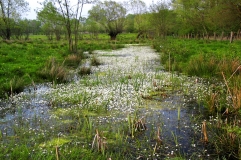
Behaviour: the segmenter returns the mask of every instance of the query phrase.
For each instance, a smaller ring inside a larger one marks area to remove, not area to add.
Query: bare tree
[[[57,6],[55,7],[59,8],[59,13],[62,15],[63,19],[64,25],[67,31],[67,35],[69,46],[69,50],[72,52],[76,52],[77,50],[78,39],[79,29],[80,22],[82,18],[82,13],[84,5],[85,4],[90,4],[95,2],[96,0],[56,0],[52,0],[55,1]]]

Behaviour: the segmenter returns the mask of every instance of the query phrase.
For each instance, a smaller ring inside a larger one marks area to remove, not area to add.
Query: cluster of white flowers
[[[58,124],[59,120],[63,123],[69,123],[68,118],[59,116],[64,112],[67,114],[78,114],[77,110],[81,110],[81,108],[96,106],[105,108],[110,113],[106,116],[98,117],[93,125],[103,124],[112,124],[121,125],[123,121],[127,121],[127,116],[137,110],[141,110],[141,114],[145,114],[146,124],[152,127],[156,131],[161,119],[163,126],[163,135],[170,136],[170,130],[178,123],[173,121],[178,118],[177,111],[178,107],[182,107],[181,111],[181,118],[187,116],[185,108],[188,103],[194,101],[202,101],[211,90],[209,85],[205,84],[202,80],[195,77],[188,77],[184,75],[178,75],[174,73],[169,73],[164,71],[159,62],[159,56],[150,46],[134,46],[130,45],[123,49],[112,51],[95,51],[95,54],[102,63],[102,65],[91,68],[92,74],[83,78],[77,78],[73,81],[65,84],[40,84],[34,87],[28,87],[25,91],[10,98],[10,102],[0,102],[5,105],[0,107],[0,112],[5,113],[5,119],[0,119],[1,124],[0,129],[3,135],[12,134],[9,128],[20,127],[21,123],[17,121],[19,116],[29,127],[28,131],[24,131],[24,134],[39,134],[44,135],[51,131],[55,134],[54,129]],[[178,125],[182,126],[186,130],[191,129],[196,132],[200,132],[200,125],[190,125],[189,120],[184,118]],[[158,95],[165,97],[152,101],[146,100],[153,92],[164,91],[163,95]],[[60,113],[49,111],[53,108],[57,108],[62,106]],[[175,152],[171,146],[168,154],[172,156]],[[196,148],[196,145],[193,141],[192,148]],[[168,107],[169,111],[161,110]],[[43,124],[48,127],[40,128]],[[12,107],[15,112],[10,111]],[[191,109],[195,110],[195,106]],[[160,155],[156,154],[157,158]]]
[[[181,75],[181,76],[174,75],[171,73],[165,72],[160,68],[160,64],[158,63],[159,55],[152,49],[148,46],[134,46],[130,45],[123,49],[111,51],[94,51],[98,58],[103,64],[96,67],[92,67],[92,74],[90,76],[66,84],[51,85],[51,84],[38,85],[36,91],[34,88],[30,88],[24,92],[14,96],[11,101],[17,106],[37,106],[36,113],[40,109],[45,112],[47,111],[46,106],[52,105],[52,103],[74,107],[74,106],[83,107],[87,102],[89,106],[94,105],[101,105],[106,104],[109,111],[113,110],[130,113],[134,111],[136,107],[140,106],[143,102],[142,96],[148,96],[150,91],[157,89],[157,87],[162,88],[169,86],[173,86],[178,84],[181,89],[188,94],[192,94],[193,97],[201,99],[206,94],[203,92],[208,92],[207,87],[201,83],[197,83],[196,78],[192,78]],[[176,85],[175,89],[177,89]]]

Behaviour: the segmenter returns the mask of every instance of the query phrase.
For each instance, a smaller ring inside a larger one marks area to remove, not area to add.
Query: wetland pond
[[[209,117],[206,119],[202,117],[205,111],[202,101],[205,95],[209,93],[209,85],[200,78],[181,75],[165,72],[159,61],[160,56],[152,49],[148,46],[127,45],[126,48],[112,51],[95,51],[94,55],[99,59],[102,64],[91,68],[92,74],[84,77],[76,78],[69,83],[53,85],[49,83],[36,85],[37,89],[31,86],[26,88],[22,93],[15,95],[7,100],[0,100],[0,116],[1,150],[8,149],[13,151],[4,156],[8,159],[17,147],[22,154],[21,148],[25,148],[29,159],[36,159],[36,151],[39,157],[47,157],[51,155],[55,158],[55,154],[53,150],[54,146],[58,146],[59,152],[66,157],[70,157],[73,153],[72,148],[82,148],[96,151],[101,149],[100,154],[108,154],[111,150],[110,159],[112,154],[119,154],[124,159],[166,159],[178,157],[185,159],[214,159],[218,157],[213,148],[210,144],[205,142],[205,138],[203,132],[203,124],[215,121],[215,117]],[[96,135],[103,138],[107,147],[103,148],[94,147],[95,139]],[[102,135],[97,134],[97,129]]]

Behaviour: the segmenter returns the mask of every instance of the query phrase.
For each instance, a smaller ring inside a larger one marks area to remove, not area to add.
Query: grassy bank
[[[221,41],[205,40],[183,39],[177,39],[172,38],[168,39],[154,42],[154,48],[162,53],[161,57],[161,61],[165,66],[166,70],[175,71],[181,72],[193,76],[197,76],[210,78],[212,77],[219,78],[223,77],[221,73],[222,71],[227,76],[231,76],[239,66],[241,57],[241,41],[234,41],[233,43],[229,43],[229,41]]]
[[[209,132],[212,136],[209,140],[215,147],[217,152],[228,155],[229,158],[240,159],[241,155],[241,146],[240,148],[241,134],[240,124],[241,116],[241,45],[241,41],[234,41],[233,43],[229,43],[229,41],[197,40],[191,39],[179,39],[169,38],[171,39],[162,40],[154,42],[153,45],[156,50],[160,52],[160,61],[165,65],[165,69],[171,72],[183,73],[189,76],[194,76],[203,77],[209,81],[207,85],[210,91],[210,94],[206,96],[205,100],[202,102],[204,106],[209,112],[209,115],[203,115],[209,119],[212,119],[212,123],[207,125]],[[197,82],[198,84],[198,77]]]

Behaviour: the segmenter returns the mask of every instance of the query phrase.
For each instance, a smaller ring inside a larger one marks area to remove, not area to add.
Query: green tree
[[[14,23],[16,21],[21,18],[21,14],[28,11],[28,3],[23,0],[0,0],[0,19],[1,23],[0,30],[1,37],[4,39],[10,40]]]
[[[155,4],[152,4],[151,9],[151,16],[150,20],[151,26],[153,26],[154,31],[155,29],[156,35],[163,37],[164,39],[168,34],[173,32],[173,27],[175,23],[176,17],[176,15],[172,12],[174,11],[169,9],[170,5],[166,3],[162,2],[159,2]]]
[[[41,21],[37,20],[30,20],[30,25],[29,23],[30,27],[30,33],[32,33],[34,35],[40,34],[41,32]]]
[[[114,1],[103,1],[105,2],[100,2],[92,8],[89,12],[89,17],[92,19],[94,19],[99,23],[103,25],[109,35],[111,39],[111,40],[115,40],[117,35],[123,32],[124,28],[126,12],[127,12],[123,5]]]
[[[24,19],[25,20],[20,20],[16,22],[15,23],[15,24],[12,30],[12,36],[13,36],[17,39],[22,39],[24,35],[24,39],[27,40],[29,39],[29,36],[31,31],[30,27],[31,28],[30,20]]]
[[[134,22],[135,16],[134,14],[128,14],[126,17],[126,19],[125,24],[126,24],[124,28],[125,31],[128,32],[132,32],[130,33],[135,32]]]
[[[130,3],[130,8],[131,12],[135,15],[134,20],[134,26],[138,33],[137,39],[138,38],[143,35],[146,35],[149,27],[148,25],[148,21],[149,22],[147,18],[148,16],[146,15],[147,11],[146,3],[141,0],[131,0]]]
[[[95,38],[98,39],[98,34],[101,32],[103,32],[103,27],[96,21],[92,19],[88,18],[85,24],[85,28],[90,34],[91,38]]]
[[[180,33],[185,34],[190,32],[200,34],[204,33],[208,36],[213,33],[216,32],[228,31],[229,32],[233,30],[237,30],[240,28],[241,20],[241,5],[240,0],[204,0],[206,1],[200,0],[188,0],[190,1],[182,0],[173,0],[173,7],[178,16],[178,21],[180,28]]]
[[[46,0],[43,4],[43,9],[37,12],[37,16],[38,20],[42,22],[43,24],[43,29],[45,33],[50,40],[52,39],[53,34],[55,34],[56,38],[56,40],[60,40],[61,38],[61,32],[63,24],[63,19],[62,15],[58,12],[56,7],[54,6],[52,2],[48,2]]]
[[[222,30],[230,31],[239,30],[241,27],[241,4],[240,0],[219,0],[221,1],[218,6],[216,6],[217,13],[216,16],[217,17],[216,21],[215,21]]]

